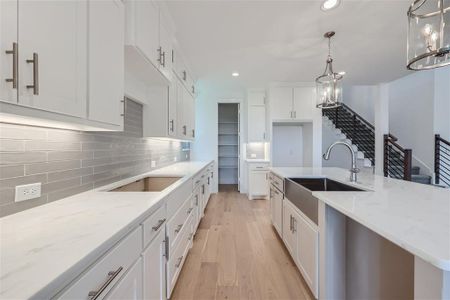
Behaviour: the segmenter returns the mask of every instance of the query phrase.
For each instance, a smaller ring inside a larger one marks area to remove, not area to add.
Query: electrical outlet
[[[173,161],[176,162],[177,162],[177,157],[174,157]]]
[[[151,166],[152,168],[156,167],[156,161],[151,160],[153,161],[151,161]]]
[[[41,196],[41,183],[35,183],[31,184],[16,186],[15,189],[15,202],[19,202],[33,199],[38,198]]]
[[[251,158],[256,158],[257,155],[252,153],[251,156]]]

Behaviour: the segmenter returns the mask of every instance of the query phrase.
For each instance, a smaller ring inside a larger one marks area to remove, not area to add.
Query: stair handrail
[[[450,148],[450,141],[443,139],[439,134],[435,134],[435,158],[434,156],[435,162],[435,183],[439,185],[441,181],[450,186],[450,164],[445,164],[444,162],[444,158],[446,158],[447,162],[450,160],[450,158],[441,154],[442,148],[445,146],[441,146],[441,143],[445,145]],[[448,175],[448,178],[443,176],[443,174]]]
[[[374,130],[375,130],[375,126],[373,125],[357,113],[347,105],[345,103],[341,103],[341,105],[347,109],[349,111],[360,121],[366,125],[370,128]]]
[[[398,139],[391,134],[385,134],[384,137],[384,176],[388,178],[389,172],[389,165],[388,150],[388,146],[391,145],[395,147],[398,151],[403,153],[404,157],[403,164],[403,180],[411,181],[412,177],[412,150],[403,148],[402,146],[397,143]]]
[[[362,122],[370,128],[374,130],[375,130],[375,126],[373,125],[356,112],[354,110],[344,103],[342,103],[340,104],[344,107],[354,115]],[[394,142],[398,141],[398,138],[391,133],[389,133],[389,138],[390,136],[391,140],[396,141]]]

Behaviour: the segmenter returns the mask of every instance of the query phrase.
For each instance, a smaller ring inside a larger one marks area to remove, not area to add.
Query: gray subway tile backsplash
[[[142,105],[127,99],[123,132],[85,132],[0,123],[0,216],[4,216],[89,190],[121,179],[140,174],[151,170],[151,161],[156,161],[157,168],[172,164],[175,160],[180,161],[189,159],[189,151],[182,150],[186,144],[175,141],[169,141],[142,138]],[[38,199],[15,203],[14,198],[15,185],[42,182],[42,196]]]

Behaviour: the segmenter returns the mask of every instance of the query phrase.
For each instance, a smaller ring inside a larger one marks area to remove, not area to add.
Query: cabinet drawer
[[[169,239],[169,248],[170,250],[174,248],[178,241],[178,237],[181,233],[182,230],[185,226],[186,221],[189,216],[193,210],[193,203],[192,198],[188,198],[183,204],[174,216],[174,217],[169,220],[167,224],[167,235]]]
[[[173,252],[169,255],[169,259],[167,263],[167,293],[169,299],[172,291],[183,265],[191,245],[193,234],[191,230],[191,226],[193,217],[192,213],[186,223],[180,234],[181,239]]]
[[[103,257],[100,259],[85,273],[60,296],[60,299],[87,299],[90,292],[99,292],[101,296],[106,295],[110,289],[114,286],[127,271],[130,267],[139,257],[142,250],[142,230],[140,226],[123,239],[111,250]]]
[[[164,228],[164,224],[166,220],[166,212],[165,205],[163,205],[155,212],[142,223],[143,229],[143,248],[144,248],[149,244],[162,228]]]
[[[167,207],[167,216],[174,216],[180,207],[185,201],[185,200],[189,199],[192,193],[192,180],[188,180],[170,194],[168,195],[166,199]]]
[[[198,174],[194,176],[193,181],[193,189],[194,189],[200,185],[201,184],[203,172],[202,172],[198,173]]]
[[[271,184],[275,186],[277,188],[283,193],[284,193],[284,180],[280,177],[274,174],[275,173],[270,173],[269,177],[270,179]]]

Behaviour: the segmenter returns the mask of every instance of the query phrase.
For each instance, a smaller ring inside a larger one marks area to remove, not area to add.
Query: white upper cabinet
[[[176,137],[177,133],[177,126],[178,122],[177,117],[177,110],[178,92],[177,87],[179,83],[175,80],[174,80],[169,88],[168,109],[168,135],[171,137]]]
[[[296,119],[312,119],[315,107],[315,87],[300,87],[294,88],[293,97],[293,108],[294,114]]]
[[[86,117],[87,89],[86,73],[87,69],[87,1],[79,0],[75,1],[18,1],[18,16],[19,72],[19,104],[30,106],[48,111],[80,117]]]
[[[89,1],[89,63],[88,67],[89,89],[89,102],[88,119],[121,126],[123,122],[124,72],[124,24],[125,20],[124,4],[119,0],[106,0],[102,1]]]
[[[0,57],[1,80],[0,89],[0,104],[3,113],[21,120],[22,124],[39,125],[44,121],[49,126],[86,130],[121,130],[123,126],[123,119],[124,71],[124,6],[120,0],[93,1],[81,0],[70,0],[66,1],[0,1],[1,44],[2,50]]]
[[[131,24],[129,24],[131,32],[128,33],[135,36],[134,44],[145,56],[152,64],[156,66],[159,65],[160,54],[159,33],[159,26],[160,22],[159,15],[159,9],[157,5],[154,1],[145,1],[126,1],[127,9],[127,17],[130,17]]]
[[[303,85],[298,87],[274,87],[270,88],[270,95],[269,99],[270,105],[270,116],[272,120],[287,120],[291,119],[300,120],[310,120],[314,118],[315,88],[313,85]]]
[[[177,102],[177,110],[178,134],[179,139],[192,140],[195,136],[195,101],[191,94],[188,91],[182,84],[178,84],[178,88],[177,91],[178,95]]]
[[[270,89],[269,99],[270,103],[270,116],[272,120],[276,120],[291,119],[293,116],[292,111],[293,111],[292,107],[293,103],[293,89],[285,87],[275,87]]]
[[[16,103],[17,101],[18,73],[18,57],[17,24],[17,9],[18,1],[0,1],[0,101],[4,101]]]
[[[126,37],[125,62],[127,73],[151,86],[160,85],[168,85],[172,78],[172,49],[173,35],[169,25],[168,18],[164,17],[156,1],[146,0],[126,0]]]
[[[248,102],[247,111],[248,116],[247,121],[248,121],[247,126],[248,131],[247,136],[249,143],[254,142],[262,142],[266,141],[266,117],[265,96],[265,92],[255,91],[249,91],[247,95],[247,104]]]
[[[167,18],[164,18],[164,14],[161,14],[160,19],[160,45],[161,57],[159,63],[159,68],[166,78],[171,81],[173,76],[172,65],[172,54],[173,44],[172,46],[173,40],[172,42],[173,37],[169,28]]]

